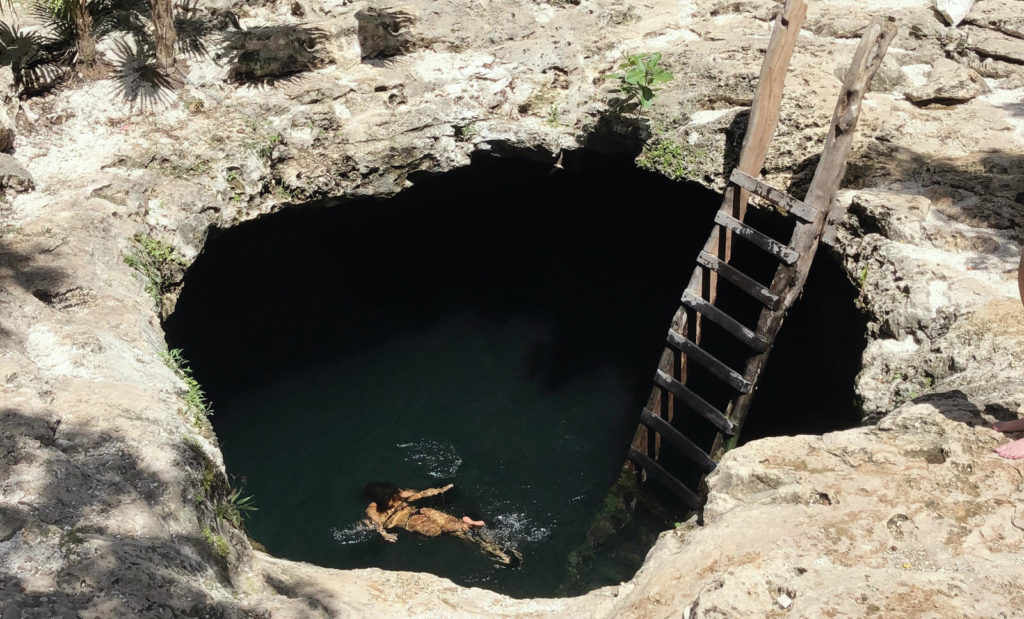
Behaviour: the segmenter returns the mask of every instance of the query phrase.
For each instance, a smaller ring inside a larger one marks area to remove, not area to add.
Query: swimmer
[[[371,525],[386,540],[390,542],[397,541],[397,536],[387,530],[400,528],[432,537],[445,533],[465,533],[474,528],[485,527],[485,522],[464,516],[460,519],[435,509],[412,506],[412,502],[446,492],[454,488],[453,484],[421,491],[399,488],[392,483],[370,482],[364,488],[364,494],[372,500],[365,512]]]
[[[445,493],[453,488],[453,484],[421,491],[402,489],[391,483],[371,482],[364,487],[364,494],[372,500],[365,510],[368,525],[373,528],[388,542],[397,542],[397,535],[389,530],[402,529],[433,537],[446,533],[475,543],[496,562],[504,566],[515,567],[521,564],[523,557],[517,550],[478,530],[486,526],[484,521],[465,516],[459,518],[438,510],[410,505],[415,501]]]

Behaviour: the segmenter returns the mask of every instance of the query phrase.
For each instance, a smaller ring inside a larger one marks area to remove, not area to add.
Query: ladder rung
[[[679,400],[702,417],[706,419],[720,431],[725,434],[731,436],[735,433],[734,425],[719,410],[681,383],[662,371],[657,369],[654,381],[656,385],[669,391]]]
[[[695,511],[700,508],[700,501],[696,494],[662,467],[649,457],[630,447],[628,458],[635,463],[647,473],[648,477],[663,485],[675,495],[689,509]]]
[[[751,383],[745,380],[741,375],[706,351],[699,347],[696,343],[672,330],[669,330],[667,340],[668,344],[685,354],[688,359],[696,362],[733,388],[741,393],[749,393],[752,387]]]
[[[724,312],[690,291],[685,290],[681,300],[683,304],[706,317],[713,322],[717,324],[734,337],[738,339],[755,351],[762,352],[768,348],[769,343],[764,338],[726,314]]]
[[[715,218],[715,223],[730,230],[739,236],[790,266],[799,259],[799,253],[787,246],[750,227],[722,211],[717,211]]]
[[[738,186],[788,212],[808,223],[812,223],[820,214],[819,210],[763,182],[744,173],[738,169],[733,169],[729,181]]]
[[[698,264],[718,273],[725,279],[744,292],[758,300],[767,308],[773,310],[777,309],[780,302],[780,297],[771,292],[769,288],[761,284],[708,252],[702,251],[697,258]]]
[[[679,452],[692,461],[705,473],[711,473],[716,467],[716,463],[708,454],[665,420],[659,416],[655,415],[645,408],[641,415],[641,423],[658,433]]]

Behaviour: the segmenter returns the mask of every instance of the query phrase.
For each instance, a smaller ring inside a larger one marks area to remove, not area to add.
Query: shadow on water
[[[211,240],[188,274],[177,309],[165,324],[170,347],[182,347],[215,406],[214,424],[231,474],[244,478],[259,507],[250,524],[251,533],[275,555],[331,566],[423,570],[519,596],[553,595],[563,591],[568,551],[582,542],[587,526],[619,471],[671,317],[694,258],[707,233],[719,197],[697,186],[677,183],[635,169],[630,161],[581,152],[565,156],[565,172],[519,158],[481,157],[469,167],[422,181],[391,200],[338,201],[300,206],[230,230]],[[454,482],[456,491],[434,500],[433,507],[486,519],[497,536],[527,555],[520,570],[497,570],[479,553],[453,538],[427,539],[405,533],[397,544],[387,544],[358,525],[365,503],[358,491],[373,478],[415,488]]]

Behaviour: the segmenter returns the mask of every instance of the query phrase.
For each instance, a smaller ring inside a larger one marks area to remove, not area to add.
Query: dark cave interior
[[[673,182],[635,167],[631,158],[582,150],[566,154],[563,171],[525,157],[479,155],[470,166],[426,179],[390,199],[337,200],[300,205],[213,235],[188,273],[177,308],[164,324],[169,348],[181,348],[214,406],[213,422],[230,472],[255,495],[260,506],[247,527],[275,555],[336,567],[377,567],[427,571],[517,596],[565,594],[572,578],[564,558],[585,541],[587,528],[620,470],[662,347],[665,332],[721,197],[695,184]],[[775,346],[743,434],[743,441],[779,434],[818,433],[855,426],[860,418],[852,389],[864,344],[864,322],[855,308],[856,291],[835,261],[823,251]],[[457,489],[438,506],[487,518],[503,542],[517,546],[528,558],[518,570],[496,570],[467,549],[429,538],[387,544],[360,531],[362,483],[381,477],[412,487],[454,482]],[[737,246],[734,262],[765,280],[773,266],[756,250]],[[773,213],[751,211],[748,221],[784,240],[789,224]],[[749,325],[757,319],[744,300],[723,289],[721,302]],[[741,354],[723,339],[715,353],[735,363]]]

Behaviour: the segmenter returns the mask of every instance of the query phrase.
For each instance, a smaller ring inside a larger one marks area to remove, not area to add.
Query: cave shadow
[[[169,347],[182,349],[218,412],[213,419],[230,465],[254,477],[248,447],[265,435],[277,444],[304,444],[304,454],[319,453],[314,438],[338,432],[347,452],[362,453],[353,435],[381,443],[381,452],[368,454],[367,472],[397,453],[390,476],[418,474],[394,444],[408,433],[453,442],[468,464],[463,474],[474,484],[508,484],[507,477],[487,483],[482,476],[502,469],[501,460],[530,459],[515,469],[525,477],[544,467],[551,454],[588,454],[571,462],[552,463],[559,471],[530,478],[547,491],[565,483],[563,526],[583,529],[595,503],[619,473],[671,319],[721,197],[710,191],[636,169],[630,156],[566,151],[558,169],[551,153],[512,151],[495,144],[501,156],[479,155],[471,165],[433,178],[418,176],[414,186],[389,199],[333,200],[303,205],[212,235],[187,275],[175,312],[164,322]],[[338,369],[376,363],[374,348],[403,359],[381,365],[386,390],[370,383],[363,398],[305,401],[297,388],[282,395],[279,417],[299,420],[316,431],[297,430],[294,438],[256,418],[254,407],[227,405],[292,375],[317,376],[313,385],[348,385]],[[272,539],[260,529],[277,517],[268,509],[261,512],[253,530],[278,555],[336,567],[397,566],[374,549],[330,552]],[[545,594],[556,593],[561,546],[572,548],[572,531],[543,545],[551,560],[536,560],[516,574],[493,577],[515,597],[544,577]],[[339,490],[372,479],[347,462],[333,474],[323,471],[337,444],[309,460],[322,468],[310,478],[332,478],[339,492],[310,507],[344,514],[352,501]],[[488,338],[483,352],[446,326],[465,318],[473,337]],[[574,380],[596,393],[611,393],[616,382],[629,386],[631,393],[613,392],[612,401],[574,392]],[[442,341],[424,364],[416,346]],[[593,483],[567,477],[578,469],[601,479]],[[556,411],[536,408],[532,402],[560,402],[569,403]],[[379,418],[371,428],[340,419]],[[439,409],[428,418],[417,416],[418,404]],[[508,437],[522,428],[535,432],[533,437]],[[521,500],[515,488],[500,500]],[[413,570],[434,571],[412,558]],[[454,359],[470,358],[465,373]],[[249,442],[237,433],[240,428],[255,435]],[[476,451],[476,446],[494,444],[498,450]],[[319,379],[321,364],[334,373]],[[441,339],[425,340],[422,335],[437,332]],[[448,337],[460,342],[454,354]],[[342,352],[348,365],[334,360]]]
[[[51,260],[50,255],[64,244],[63,239],[34,252],[21,248],[17,248],[4,236],[10,236],[13,232],[0,235],[0,268],[5,267],[10,269],[12,283],[44,302],[56,295],[65,285],[69,278],[69,272],[53,263],[60,261]]]
[[[116,534],[104,526],[115,510],[133,504],[144,505],[149,517],[158,518],[170,486],[160,473],[148,467],[125,440],[108,431],[69,427],[55,410],[30,413],[12,407],[0,410],[0,452],[7,454],[1,466],[9,480],[15,466],[22,485],[32,485],[40,476],[46,481],[38,494],[21,498],[14,494],[0,497],[0,556],[0,599],[22,612],[35,611],[57,617],[58,611],[95,609],[107,616],[151,616],[169,613],[184,616],[234,617],[246,614],[242,605],[212,598],[199,585],[212,580],[230,589],[225,563],[202,537],[173,535],[131,536]],[[55,544],[61,554],[52,589],[39,590],[25,580],[22,570],[35,559],[33,547]],[[188,459],[188,450],[183,446],[177,466],[195,468],[197,463]]]
[[[724,145],[722,174],[725,179],[729,178],[738,164],[743,142],[745,136],[750,115],[750,109],[743,109],[736,113],[733,119],[724,132]],[[759,170],[754,176],[760,176]]]
[[[8,232],[0,236],[0,275],[5,268],[9,269],[10,277],[0,277],[0,284],[6,287],[12,285],[28,292],[41,301],[53,306],[62,301],[69,276],[66,270],[53,264],[49,259],[49,254],[62,245],[63,241],[40,250],[33,252],[20,248],[15,248],[7,237],[13,233]],[[0,349],[12,342],[13,334],[10,328],[4,325],[5,316],[0,313]]]
[[[537,338],[530,355],[532,370],[551,391],[562,388],[572,375],[609,364],[634,381],[636,364],[653,367],[668,320],[676,306],[683,279],[707,233],[718,198],[709,191],[640,171],[616,181],[617,159],[588,160],[569,153],[565,158],[566,177],[553,170],[550,163],[479,156],[471,166],[429,180],[391,199],[320,203],[276,214],[273,219],[240,226],[211,241],[191,269],[177,310],[164,324],[171,348],[183,348],[214,402],[225,371],[235,382],[285,362],[300,367],[318,362],[342,349],[354,353],[425,329],[454,308],[468,308],[503,323],[515,316],[543,314],[553,322],[551,338]],[[401,312],[410,313],[406,324],[374,320]],[[250,310],[267,301],[279,308],[255,317]],[[211,271],[218,260],[228,261],[217,272],[234,274],[228,279]],[[634,210],[630,217],[615,218],[615,207]],[[608,298],[608,279],[619,286],[614,298]],[[638,188],[628,180],[640,178],[649,185]],[[470,195],[465,187],[488,191],[478,196]],[[570,301],[545,306],[559,296]],[[692,235],[689,248],[679,242]]]

